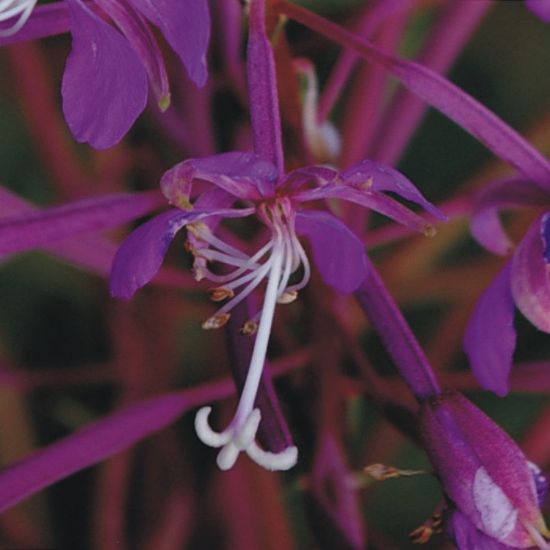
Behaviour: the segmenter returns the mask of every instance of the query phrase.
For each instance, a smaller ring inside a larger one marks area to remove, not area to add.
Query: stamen
[[[206,330],[211,330],[220,328],[224,326],[228,321],[230,317],[230,313],[217,313],[202,323],[202,328]]]
[[[228,298],[232,298],[234,296],[234,292],[231,289],[222,287],[218,287],[209,290],[210,299],[215,302],[219,302],[224,300]]]
[[[546,541],[542,535],[536,527],[529,522],[525,521],[522,521],[523,525],[530,535],[533,542],[539,549],[544,550],[550,550],[550,544]]]
[[[245,259],[248,259],[248,255],[218,238],[211,232],[209,227],[204,223],[196,223],[188,226],[195,236],[200,239],[221,251],[225,252],[231,255]]]
[[[6,21],[14,17],[19,16],[19,19],[10,27],[0,30],[0,36],[6,37],[17,33],[28,20],[36,4],[36,0],[5,0],[0,3],[0,21]]]
[[[249,320],[244,323],[240,330],[240,333],[244,335],[252,335],[256,333],[258,326],[257,322],[253,320]]]
[[[278,304],[280,304],[284,305],[289,304],[295,301],[298,295],[298,292],[294,290],[289,292],[284,292],[278,296],[277,301]]]

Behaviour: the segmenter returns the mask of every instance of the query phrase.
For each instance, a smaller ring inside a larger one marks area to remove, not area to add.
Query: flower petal
[[[95,14],[80,0],[68,0],[71,20],[72,46],[71,52],[67,59],[62,83],[63,111],[70,129],[77,141],[88,143],[98,149],[105,149],[117,143],[125,134],[145,107],[147,99],[148,87],[146,73],[139,59],[127,41],[121,34]]]
[[[510,282],[511,262],[508,262],[491,284],[483,293],[476,304],[465,333],[464,342],[465,351],[469,359],[473,373],[482,387],[500,396],[506,395],[510,389],[509,378],[516,341],[516,332],[514,326],[514,302],[510,288]]]
[[[544,258],[544,250],[542,232],[547,232],[548,217],[544,215],[538,217],[533,223],[519,245],[512,260],[511,281],[511,290],[517,306],[526,318],[540,330],[550,333],[550,284],[547,264]]]
[[[527,7],[543,21],[546,22],[550,22],[550,2],[547,0],[525,0]]]
[[[187,160],[175,166],[165,173],[161,181],[162,192],[172,204],[178,205],[183,198],[188,200],[193,180],[204,180],[210,182],[236,197],[247,200],[256,200],[273,194],[275,183],[277,179],[277,170],[273,164],[252,153],[231,152],[213,156]]]
[[[94,0],[117,25],[128,41],[139,58],[148,76],[151,87],[161,110],[166,110],[170,103],[170,92],[167,74],[163,58],[156,40],[145,19],[125,2],[116,2],[101,0]]]
[[[166,40],[178,55],[186,68],[190,78],[199,86],[203,86],[207,78],[207,71],[206,56],[210,32],[210,19],[207,0],[128,0],[128,2],[138,10],[155,25],[160,29]]]
[[[8,254],[31,249],[80,234],[113,228],[148,213],[163,203],[162,196],[156,192],[147,192],[139,194],[120,194],[79,201],[41,211],[34,211],[0,220],[0,254]]]
[[[153,278],[160,268],[170,244],[178,231],[187,224],[209,216],[238,217],[246,216],[252,213],[253,209],[223,209],[185,212],[178,209],[171,209],[153,218],[133,231],[121,245],[113,261],[110,278],[110,291],[112,296],[128,300],[140,288],[146,284]]]
[[[310,210],[301,210],[296,213],[296,230],[298,234],[307,236],[311,243],[315,261],[321,275],[326,283],[343,293],[350,293],[356,290],[367,276],[367,265],[364,245],[345,225],[332,215],[325,212]]]
[[[444,221],[448,217],[428,201],[424,197],[411,181],[398,171],[386,165],[369,160],[362,160],[344,171],[341,176],[345,183],[356,186],[367,185],[369,190],[373,192],[392,192],[407,200],[417,204],[436,218]]]
[[[475,239],[483,246],[494,253],[504,255],[510,252],[513,246],[500,221],[498,214],[499,209],[519,207],[538,207],[542,204],[550,203],[550,195],[534,183],[528,180],[517,178],[508,178],[508,179],[496,181],[484,187],[474,199],[474,209],[472,216],[470,229]]]

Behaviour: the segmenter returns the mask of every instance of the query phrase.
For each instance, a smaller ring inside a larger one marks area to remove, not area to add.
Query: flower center
[[[36,4],[37,0],[0,0],[0,22],[15,19],[12,26],[6,28],[0,29],[0,36],[10,36],[18,32],[23,26],[31,15],[32,11]]]
[[[198,436],[207,445],[222,448],[218,456],[218,466],[226,470],[233,465],[240,451],[244,450],[258,463],[268,469],[288,469],[296,463],[297,449],[291,446],[280,453],[271,453],[260,449],[254,440],[261,418],[260,410],[254,407],[264,365],[276,303],[291,303],[297,297],[297,292],[307,284],[310,274],[309,261],[295,234],[294,225],[294,212],[288,199],[284,198],[258,206],[260,218],[271,229],[271,240],[250,257],[214,236],[205,224],[196,224],[190,228],[191,250],[195,256],[195,276],[205,278],[222,285],[211,290],[211,297],[216,301],[230,298],[228,302],[203,324],[204,329],[217,328],[224,325],[229,318],[231,309],[249,295],[267,278],[267,284],[262,308],[243,328],[243,332],[251,334],[258,328],[248,373],[235,416],[227,429],[217,434],[208,424],[209,406],[198,411],[195,424]],[[232,271],[225,275],[214,274],[208,267],[208,262],[217,262],[231,267]],[[289,284],[290,276],[301,267],[303,268],[303,277],[297,284]]]

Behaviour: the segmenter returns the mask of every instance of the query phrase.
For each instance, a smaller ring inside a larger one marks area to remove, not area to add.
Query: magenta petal
[[[550,263],[550,213],[546,212],[542,217],[541,222],[541,235],[543,243],[543,256],[546,263]]]
[[[249,209],[234,210],[230,209],[222,209],[202,211],[195,210],[188,212],[177,209],[170,209],[146,222],[131,233],[121,245],[113,261],[110,278],[110,291],[112,296],[128,300],[140,288],[149,282],[156,274],[161,266],[169,246],[178,231],[187,224],[193,221],[212,216],[231,217],[242,217],[250,214],[253,210]]]
[[[210,19],[207,0],[126,0],[160,29],[165,38],[172,48],[178,55],[185,66],[191,79],[199,86],[203,86],[207,78],[207,70],[206,57],[210,32]]]
[[[149,192],[140,194],[120,194],[79,201],[41,211],[34,211],[0,220],[0,254],[8,254],[30,249],[45,245],[80,234],[114,228],[148,213],[163,203],[162,196],[156,192]]]
[[[527,233],[520,243],[512,260],[511,283],[512,293],[517,306],[526,318],[535,326],[542,331],[550,333],[550,285],[548,267],[543,257],[544,252],[543,239],[541,233],[544,228],[542,221],[546,215],[537,218],[530,227]]]
[[[77,141],[88,143],[98,149],[105,149],[117,143],[125,134],[145,107],[147,99],[148,87],[146,73],[139,59],[125,38],[116,30],[96,15],[80,0],[68,0],[71,20],[72,46],[71,52],[67,59],[62,83],[63,111],[70,129]]]
[[[509,377],[516,343],[516,332],[514,326],[514,314],[515,306],[510,287],[510,279],[511,263],[509,262],[484,292],[476,304],[471,318],[467,327],[464,339],[464,347],[469,359],[473,373],[483,388],[491,391],[500,396],[506,395],[510,389]]]
[[[550,2],[547,0],[525,0],[527,7],[543,21],[546,22],[550,22]]]
[[[311,243],[314,258],[318,269],[325,282],[339,291],[345,293],[350,293],[356,290],[367,276],[367,265],[364,245],[345,225],[332,215],[324,212],[311,210],[301,210],[296,213],[296,230],[298,234],[307,236]]]
[[[413,183],[397,170],[383,164],[369,160],[362,160],[344,171],[341,176],[345,183],[356,186],[368,185],[371,192],[392,192],[405,199],[418,205],[438,219],[445,221],[448,217],[428,201],[423,196]]]

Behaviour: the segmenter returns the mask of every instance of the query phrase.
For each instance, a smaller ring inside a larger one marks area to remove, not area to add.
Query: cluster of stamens
[[[216,237],[205,224],[195,224],[189,227],[190,250],[195,257],[195,276],[200,279],[208,279],[217,285],[209,293],[215,302],[227,300],[225,304],[203,323],[203,328],[212,329],[222,327],[229,319],[231,309],[246,298],[266,279],[267,284],[262,308],[240,330],[245,334],[257,333],[248,373],[235,416],[227,428],[221,433],[216,432],[208,425],[209,407],[204,407],[197,413],[195,425],[198,436],[204,443],[213,447],[221,447],[217,460],[219,468],[226,469],[232,467],[240,451],[244,451],[254,460],[267,469],[282,470],[292,467],[297,460],[297,449],[291,446],[280,453],[267,452],[256,445],[255,438],[261,418],[260,410],[254,407],[265,359],[276,303],[288,304],[296,298],[297,292],[307,284],[310,276],[309,261],[294,231],[294,215],[289,199],[279,199],[271,203],[262,205],[258,208],[260,217],[271,231],[271,239],[254,254],[248,255]],[[226,274],[214,273],[207,264],[214,262],[227,266],[232,270]],[[303,272],[301,281],[289,285],[291,276],[301,268]]]
[[[0,0],[0,22],[17,18],[11,27],[0,29],[0,36],[9,36],[18,32],[23,26],[31,15],[32,11],[36,4],[37,0]]]

